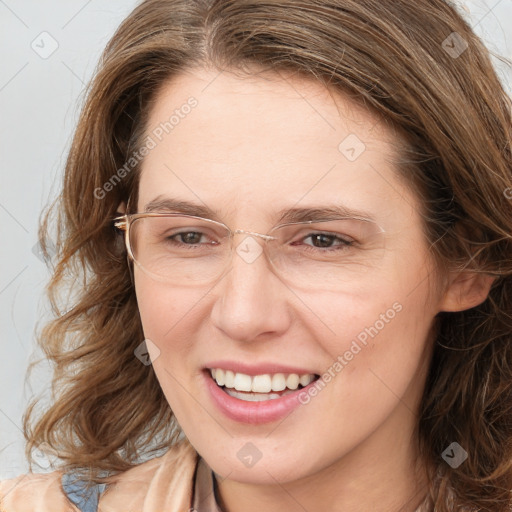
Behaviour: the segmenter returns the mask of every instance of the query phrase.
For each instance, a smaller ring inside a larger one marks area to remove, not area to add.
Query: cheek
[[[137,271],[135,271],[135,285],[138,307],[145,336],[155,343],[163,354],[182,350],[186,347],[189,340],[181,335],[177,336],[176,333],[181,331],[185,324],[189,325],[194,318],[197,309],[196,307],[204,293],[185,288],[179,289],[171,285],[158,282]]]
[[[323,310],[323,323],[329,326],[329,330],[322,328],[323,335],[318,330],[317,339],[322,345],[332,362],[329,368],[338,363],[332,371],[338,373],[347,368],[351,369],[377,367],[391,374],[410,360],[412,364],[416,363],[424,346],[432,320],[426,317],[424,306],[408,297],[401,297],[398,293],[382,297],[373,297],[372,301],[359,301],[349,296],[329,303]]]
[[[188,382],[191,373],[197,370],[194,366],[194,339],[197,338],[193,330],[198,324],[197,314],[199,301],[204,294],[190,289],[178,289],[170,285],[157,282],[142,273],[135,272],[135,286],[138,305],[145,338],[155,344],[158,350],[154,349],[158,357],[151,356],[153,368],[165,396],[180,424],[193,414],[192,405],[189,394],[184,390],[182,382]]]
[[[332,321],[336,334],[322,335],[318,330],[317,342],[323,343],[323,353],[328,352],[329,356],[322,379],[326,384],[314,395],[301,397],[310,422],[320,438],[331,439],[330,450],[339,453],[349,450],[385,422],[395,412],[405,418],[409,418],[421,396],[424,373],[428,359],[423,355],[430,324],[420,300],[394,290],[389,290],[365,302],[346,295],[324,310]]]
[[[331,396],[352,397],[357,401],[376,402],[391,389],[399,395],[403,394],[421,367],[428,362],[426,349],[431,345],[430,335],[435,314],[434,304],[427,301],[430,284],[428,277],[429,269],[417,258],[409,258],[409,265],[403,263],[387,267],[387,271],[375,279],[371,290],[367,288],[323,298],[319,295],[311,300],[322,321],[317,330],[316,339],[321,341],[324,351],[329,355],[330,363],[326,368],[326,379],[333,382],[338,391]]]

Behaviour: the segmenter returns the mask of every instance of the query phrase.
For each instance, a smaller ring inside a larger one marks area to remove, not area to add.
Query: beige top
[[[168,450],[164,455],[152,459],[116,476],[116,481],[108,486],[101,496],[98,505],[98,512],[223,512],[216,502],[216,483],[212,470],[197,453],[187,440],[183,440]],[[78,508],[67,498],[61,483],[62,471],[55,471],[45,474],[28,473],[9,480],[0,481],[0,512],[79,512]],[[424,502],[415,512],[424,512],[428,503]]]
[[[197,453],[188,441],[184,440],[169,449],[163,456],[154,458],[117,475],[114,483],[108,485],[99,500],[98,512],[188,512],[194,497],[192,492],[195,470],[199,469]],[[67,498],[61,483],[62,471],[54,471],[46,474],[38,474],[30,473],[0,482],[0,512],[79,512],[78,508]]]

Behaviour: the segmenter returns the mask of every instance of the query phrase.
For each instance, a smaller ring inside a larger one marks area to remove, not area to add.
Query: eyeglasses
[[[362,218],[337,218],[282,224],[275,227],[266,235],[239,229],[233,231],[223,223],[201,217],[172,213],[137,213],[117,217],[114,221],[117,228],[125,231],[125,242],[129,256],[143,272],[154,279],[178,286],[201,285],[212,282],[219,278],[229,269],[233,256],[234,234],[247,234],[236,247],[236,255],[251,265],[264,251],[275,273],[295,287],[316,290],[339,290],[340,286],[355,283],[378,267],[382,260],[385,247],[384,230],[373,221]]]

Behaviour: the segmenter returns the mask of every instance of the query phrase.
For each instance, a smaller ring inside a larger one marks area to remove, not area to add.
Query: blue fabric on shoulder
[[[75,473],[71,472],[69,473],[63,473],[61,480],[62,486],[69,500],[77,506],[81,512],[97,512],[99,499],[101,494],[106,489],[106,484],[97,484],[88,490],[86,480],[81,480]]]

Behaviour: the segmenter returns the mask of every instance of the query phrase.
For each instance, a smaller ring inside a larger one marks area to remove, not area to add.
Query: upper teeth
[[[212,376],[216,381],[219,386],[225,386],[228,388],[233,388],[239,391],[265,393],[281,391],[287,388],[294,390],[298,388],[299,384],[306,386],[315,379],[315,374],[305,374],[301,375],[293,373],[289,374],[277,373],[272,375],[266,374],[252,376],[218,368],[210,369]]]

